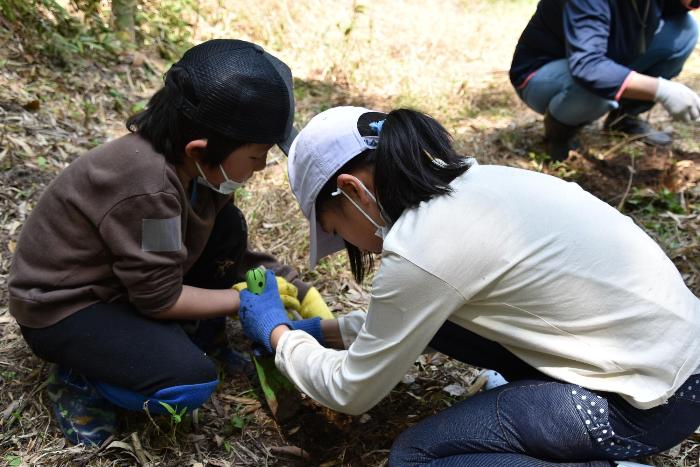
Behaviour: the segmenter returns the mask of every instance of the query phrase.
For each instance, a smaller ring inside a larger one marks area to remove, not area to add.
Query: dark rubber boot
[[[609,131],[623,133],[632,136],[645,135],[641,140],[649,145],[658,146],[669,146],[672,142],[672,138],[669,133],[656,130],[650,125],[635,115],[626,114],[621,109],[610,111],[604,123],[604,128]]]
[[[570,150],[578,146],[575,137],[581,126],[570,126],[558,121],[547,112],[544,118],[545,135],[544,140],[547,153],[553,161],[562,161],[567,158]]]

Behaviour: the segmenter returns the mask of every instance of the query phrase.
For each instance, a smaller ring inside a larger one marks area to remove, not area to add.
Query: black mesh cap
[[[291,72],[288,66],[278,59],[264,51],[259,45],[240,40],[218,39],[208,41],[189,49],[171,69],[182,68],[189,76],[193,87],[194,101],[184,97],[180,110],[188,117],[199,124],[229,138],[251,143],[278,144],[286,154],[296,132],[292,127],[295,107]]]

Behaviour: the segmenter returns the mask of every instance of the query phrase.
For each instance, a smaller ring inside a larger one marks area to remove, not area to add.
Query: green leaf
[[[162,405],[170,415],[177,415],[176,411],[175,410],[172,406],[167,403],[162,401],[158,401],[160,405]]]
[[[237,188],[234,194],[235,199],[238,200],[243,200],[248,199],[252,196],[251,192],[246,189],[245,186],[242,186]]]
[[[22,463],[22,458],[19,456],[11,455],[9,454],[4,456],[4,460],[6,461],[8,466],[13,467],[17,467],[21,465]]]
[[[242,430],[247,424],[247,419],[238,415],[234,415],[233,417],[232,415],[230,422],[233,427],[237,428]]]
[[[136,103],[131,106],[131,110],[133,113],[137,113],[142,111],[145,109],[147,102],[146,100],[143,100]]]

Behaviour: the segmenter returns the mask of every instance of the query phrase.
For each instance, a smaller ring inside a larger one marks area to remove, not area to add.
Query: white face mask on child
[[[368,213],[363,210],[364,209],[346,193],[339,188],[330,195],[333,196],[337,196],[342,193],[367,219],[376,229],[375,235],[381,239],[384,240],[389,231],[389,225],[382,213],[382,209],[375,197],[358,178],[357,180],[369,196],[377,205],[379,209],[381,218],[384,225],[380,225],[371,218]]]
[[[235,191],[235,190],[244,185],[244,182],[239,182],[229,179],[229,178],[221,165],[219,165],[219,169],[224,177],[225,181],[221,183],[218,187],[215,186],[207,180],[199,164],[196,161],[195,163],[201,176],[197,182],[221,194],[225,195],[229,195]]]

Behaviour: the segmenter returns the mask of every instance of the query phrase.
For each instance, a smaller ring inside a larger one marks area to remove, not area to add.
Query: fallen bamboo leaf
[[[190,433],[186,436],[187,441],[193,443],[197,443],[206,439],[206,436],[202,434],[198,434]]]
[[[279,454],[292,456],[301,458],[305,460],[310,460],[311,456],[308,452],[296,446],[273,446],[268,449],[274,454]]]
[[[133,456],[134,452],[133,448],[130,444],[120,441],[112,441],[107,447],[106,449],[110,449],[114,448],[124,450],[130,452]]]
[[[112,434],[105,440],[102,443],[97,450],[96,450],[87,458],[82,462],[81,467],[86,465],[90,465],[90,461],[96,457],[102,452],[108,448],[114,439],[116,435]]]
[[[240,411],[239,409],[239,414],[243,415],[247,415],[251,413],[255,412],[261,408],[261,403],[256,403],[258,404],[248,406],[243,408],[242,407]]]
[[[211,404],[214,408],[216,412],[219,417],[223,417],[225,416],[225,412],[221,404],[221,401],[216,397],[212,396],[210,399]]]
[[[149,465],[151,460],[153,460],[153,456],[145,450],[143,448],[136,432],[131,433],[131,439],[133,444],[134,452],[141,465],[144,466]]]
[[[207,465],[211,465],[219,467],[231,467],[231,463],[225,460],[221,459],[213,459],[209,458],[208,460],[207,458]]]
[[[4,422],[5,421],[9,419],[12,415],[12,414],[22,403],[22,398],[15,400],[0,414],[0,421]]]
[[[256,399],[230,395],[226,394],[219,394],[219,398],[224,400],[246,405],[252,405],[259,404],[259,401]]]
[[[30,155],[34,153],[32,150],[29,146],[24,140],[16,138],[8,134],[4,136],[6,138],[13,143],[18,146],[24,151],[26,155]]]
[[[423,399],[421,397],[414,394],[410,391],[406,391],[405,393],[410,396],[416,399],[417,400],[422,401]]]

